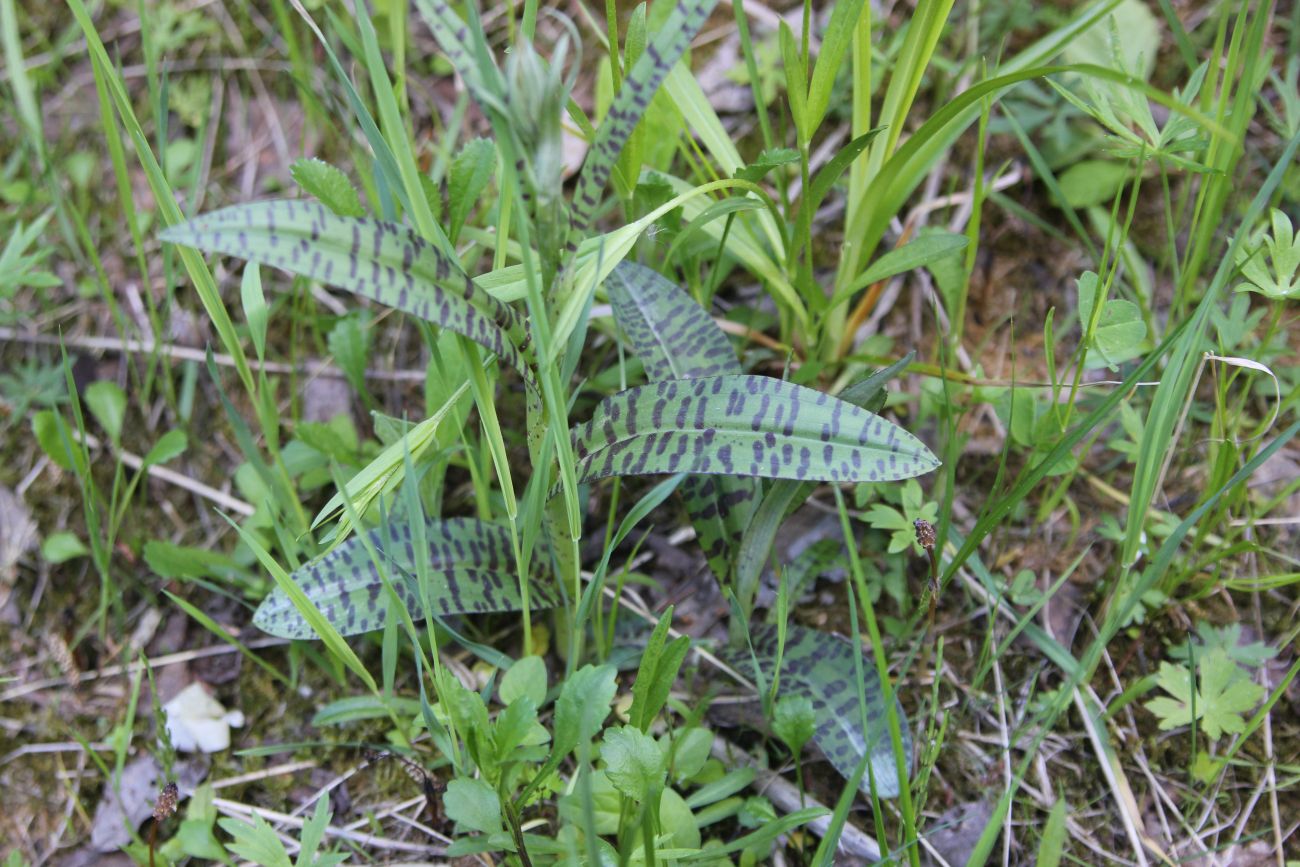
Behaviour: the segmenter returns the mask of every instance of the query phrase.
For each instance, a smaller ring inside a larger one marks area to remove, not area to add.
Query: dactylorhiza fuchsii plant
[[[417,8],[492,125],[503,171],[501,208],[511,208],[520,257],[514,284],[473,278],[463,268],[447,236],[421,205],[422,189],[380,152],[376,164],[414,224],[342,215],[312,201],[286,200],[240,205],[199,217],[162,234],[168,242],[234,256],[347,290],[458,335],[479,414],[495,418],[494,397],[480,349],[522,380],[532,473],[518,498],[498,426],[490,447],[510,519],[502,524],[473,518],[388,517],[379,528],[348,538],[347,533],[421,456],[443,414],[415,427],[375,462],[391,471],[360,475],[374,484],[348,484],[321,515],[344,513],[330,552],[292,574],[292,587],[279,585],[260,606],[254,622],[271,634],[300,639],[347,636],[382,628],[399,614],[404,623],[480,612],[523,611],[557,608],[567,624],[569,665],[578,665],[600,581],[582,582],[577,543],[582,532],[579,487],[622,475],[669,475],[671,484],[657,488],[659,501],[679,485],[710,566],[740,613],[732,629],[736,665],[811,701],[818,717],[814,740],[838,770],[889,797],[905,786],[910,742],[901,710],[876,667],[864,666],[854,644],[796,625],[748,624],[778,525],[815,483],[894,482],[931,472],[939,462],[918,438],[878,415],[891,369],[833,396],[774,378],[745,374],[727,337],[694,299],[655,270],[625,260],[645,222],[582,244],[619,155],[655,93],[717,1],[681,0],[631,65],[594,135],[571,202],[562,197],[560,121],[573,80],[563,72],[570,43],[561,37],[549,65],[525,42],[510,57],[503,73],[492,59],[473,13],[463,22],[443,0],[418,0]],[[591,304],[603,291],[629,348],[643,362],[648,382],[603,398],[587,422],[569,426],[567,384],[585,339]],[[893,745],[885,720],[895,717]]]

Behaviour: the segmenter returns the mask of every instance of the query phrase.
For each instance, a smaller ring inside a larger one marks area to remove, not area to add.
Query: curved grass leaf
[[[296,200],[282,200],[235,206],[213,212],[163,231],[161,238],[166,241],[203,250],[237,256],[336,286],[398,309],[465,336],[491,350],[532,381],[513,335],[522,342],[523,324],[515,311],[481,289],[453,262],[409,228],[385,221],[339,217],[318,203]]]
[[[573,430],[579,482],[617,475],[672,473],[719,474],[840,482],[891,481],[924,474],[939,466],[939,461],[917,438],[887,420],[828,395],[773,378],[745,375],[726,375],[700,379],[666,381],[629,389],[602,400],[591,421]]]
[[[667,19],[646,45],[644,51],[627,74],[592,142],[576,188],[573,205],[573,230],[579,237],[588,226],[620,154],[664,79],[683,54],[716,5],[718,0],[679,0]]]
[[[429,520],[426,535],[430,582],[429,597],[436,616],[521,610],[522,606],[508,528],[468,518]],[[379,570],[368,555],[362,537],[352,537],[315,562],[294,572],[291,578],[341,635],[348,636],[384,627],[389,602]],[[415,620],[424,616],[416,575],[414,538],[410,524],[396,522],[367,534],[383,563],[394,589]],[[267,633],[290,639],[312,639],[318,637],[283,591],[277,588],[259,606],[253,622]],[[533,608],[548,608],[560,604],[557,592],[548,582],[535,582],[530,588],[530,602]]]
[[[732,344],[706,311],[679,287],[649,268],[623,261],[605,281],[615,318],[624,332],[633,352],[642,360],[649,380],[686,379],[742,372]],[[689,476],[682,481],[681,490],[700,545],[712,570],[724,584],[761,490],[759,481],[751,476]]]
[[[867,730],[862,731],[852,644],[843,638],[789,623],[781,664],[779,688],[781,695],[804,696],[811,701],[817,718],[813,741],[841,775],[851,777],[864,753],[868,753],[879,796],[896,797],[899,792],[899,779],[889,731],[883,693],[874,665],[865,659],[863,666],[863,692],[866,702]],[[752,672],[755,660],[767,684],[775,678],[778,643],[777,627],[769,623],[751,626],[752,659],[748,647],[728,648],[719,655],[741,674]],[[902,731],[905,754],[910,757],[913,747],[902,705],[895,705]],[[862,777],[862,791],[868,791],[868,775]]]

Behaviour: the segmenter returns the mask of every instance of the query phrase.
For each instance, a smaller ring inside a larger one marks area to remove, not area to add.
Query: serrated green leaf
[[[290,172],[295,182],[305,191],[316,198],[339,217],[365,217],[365,211],[358,194],[345,174],[335,166],[316,158],[302,158],[292,164]]]
[[[762,179],[773,170],[782,166],[798,163],[799,159],[799,153],[796,149],[783,147],[762,150],[755,160],[735,173],[736,177],[756,183]]]
[[[663,786],[666,776],[664,756],[654,738],[633,726],[624,726],[606,730],[601,747],[601,753],[606,775],[610,781],[623,795],[639,802]]]
[[[587,665],[578,670],[566,681],[556,702],[554,716],[554,734],[552,762],[572,752],[580,742],[591,740],[601,728],[617,689],[615,678],[618,670],[612,665],[591,666]]]
[[[649,39],[643,53],[628,72],[593,140],[579,177],[573,201],[572,230],[575,236],[581,236],[587,229],[619,156],[663,81],[685,51],[716,5],[717,0],[678,0],[665,22]]]
[[[726,375],[701,379],[672,380],[629,389],[602,400],[592,420],[572,431],[579,482],[619,475],[678,473],[741,475],[804,480],[852,482],[897,480],[925,474],[940,464],[921,441],[891,422],[823,393],[764,376]]]
[[[1202,729],[1209,738],[1216,741],[1224,733],[1240,733],[1246,729],[1243,714],[1250,712],[1267,691],[1251,680],[1250,676],[1233,662],[1224,648],[1214,647],[1198,660],[1199,681],[1193,702],[1192,677],[1188,667],[1162,662],[1157,677],[1157,684],[1172,697],[1160,697],[1147,702],[1146,707],[1160,719],[1160,729],[1167,730],[1199,721]]]
[[[873,664],[864,664],[862,689],[866,699],[868,731],[862,732],[852,645],[842,638],[791,624],[788,629],[780,673],[780,687],[784,695],[803,696],[811,702],[816,716],[816,728],[812,740],[844,777],[850,777],[864,753],[869,753],[878,793],[883,797],[896,797],[899,791],[899,783],[882,690]],[[764,678],[770,684],[776,673],[777,630],[774,625],[760,624],[750,628],[754,653]],[[721,654],[724,660],[741,672],[751,672],[753,667],[748,648],[730,648]],[[902,730],[905,754],[911,755],[911,740],[904,711],[897,705],[896,710]],[[864,775],[861,787],[867,792],[868,778]]]
[[[339,217],[316,203],[282,200],[236,206],[217,211],[163,231],[162,240],[203,250],[241,257],[342,288],[408,313],[474,340],[520,371],[531,385],[533,379],[513,339],[523,337],[523,325],[517,313],[482,290],[451,260],[409,228],[389,222]]]
[[[509,533],[505,527],[467,518],[428,521],[427,531],[430,600],[436,616],[520,610],[522,606]],[[388,602],[378,570],[366,552],[362,538],[353,537],[338,546],[317,561],[293,572],[292,579],[341,635],[355,635],[385,626]],[[367,536],[382,560],[396,592],[416,620],[423,616],[420,590],[417,585],[412,530],[409,523],[393,522],[387,527],[370,531]],[[312,639],[317,637],[289,599],[278,587],[260,604],[253,622],[266,632],[285,638]],[[537,581],[529,588],[532,607],[542,610],[559,604],[558,594],[549,582]]]
[[[742,371],[729,339],[706,312],[687,292],[652,270],[624,260],[605,281],[615,317],[651,381],[696,378]],[[700,545],[715,575],[724,581],[750,520],[760,492],[758,480],[743,476],[687,477],[680,487]]]
[[[217,824],[235,839],[226,846],[231,853],[265,867],[293,867],[282,842],[268,823],[260,815],[255,813],[246,821],[230,817],[218,819]]]
[[[477,138],[466,143],[452,161],[448,179],[448,194],[450,217],[448,232],[451,239],[455,242],[471,210],[479,204],[479,200],[491,180],[496,167],[496,147],[489,139]]]

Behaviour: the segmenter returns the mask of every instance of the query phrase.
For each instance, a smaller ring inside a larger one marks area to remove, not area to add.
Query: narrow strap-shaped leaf
[[[298,200],[283,200],[234,206],[207,214],[162,232],[163,240],[203,250],[237,256],[328,283],[404,311],[481,343],[532,380],[513,337],[522,340],[524,329],[516,312],[478,287],[459,267],[409,228],[386,221],[339,217],[318,203]]]
[[[353,635],[384,627],[389,602],[379,571],[365,549],[366,540],[374,546],[385,567],[388,578],[415,621],[421,619],[424,610],[417,581],[412,527],[406,523],[395,522],[362,536],[353,536],[316,561],[293,572],[292,579],[341,635]],[[508,528],[466,517],[428,521],[426,536],[430,580],[429,597],[436,616],[521,610],[522,606]],[[284,638],[309,639],[317,637],[284,592],[276,588],[259,606],[253,622],[265,631]],[[537,581],[530,588],[530,606],[536,609],[558,606],[559,596],[550,582]]]
[[[645,50],[627,74],[592,142],[576,190],[573,206],[573,233],[580,237],[588,226],[619,156],[664,79],[683,54],[716,5],[717,0],[679,0],[668,18],[645,46]]]
[[[868,753],[879,796],[896,797],[899,792],[898,775],[889,731],[883,692],[873,664],[862,664],[863,690],[866,702],[867,731],[862,731],[852,644],[842,638],[789,623],[781,665],[780,694],[808,697],[814,708],[816,723],[813,741],[842,776],[851,777],[864,753]],[[719,652],[722,659],[741,673],[750,673],[756,660],[766,683],[770,684],[775,676],[779,632],[774,624],[761,624],[751,627],[754,660],[746,647],[732,647]],[[911,756],[912,747],[910,734],[902,706],[896,704],[906,755]],[[868,775],[863,775],[862,790],[868,791]]]
[[[684,472],[843,482],[888,481],[918,476],[939,467],[939,461],[917,438],[885,419],[823,393],[772,378],[746,375],[726,375],[700,379],[666,381],[629,389],[602,400],[591,421],[573,430],[579,482],[611,476]]]
[[[502,101],[502,81],[500,71],[487,53],[474,53],[474,46],[484,44],[485,40],[476,40],[471,33],[471,24],[463,20],[445,0],[417,0],[416,7],[455,71],[460,75],[471,95],[490,118],[504,108]]]
[[[706,311],[678,286],[651,269],[624,260],[614,270],[605,283],[616,319],[626,336],[633,352],[642,360],[649,380],[683,379],[742,373],[732,344]],[[712,570],[724,584],[761,490],[759,480],[746,476],[687,476],[680,487],[700,545]]]

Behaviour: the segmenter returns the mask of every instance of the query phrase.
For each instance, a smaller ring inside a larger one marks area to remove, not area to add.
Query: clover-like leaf
[[[521,610],[522,604],[508,529],[467,517],[428,521],[426,532],[427,551],[421,553],[428,564],[430,603],[436,616]],[[352,537],[316,561],[293,572],[292,578],[341,635],[353,635],[384,627],[390,602],[377,568],[360,537]],[[371,531],[365,536],[375,548],[398,597],[417,621],[424,610],[415,564],[414,539],[410,523],[392,522],[387,527]],[[277,588],[260,604],[253,622],[265,631],[284,638],[312,639],[317,637],[286,593]],[[550,582],[534,581],[530,589],[530,604],[536,609],[559,605],[558,593]]]
[[[1246,725],[1243,715],[1251,711],[1264,695],[1264,688],[1251,680],[1248,674],[1233,662],[1224,647],[1213,647],[1198,662],[1199,683],[1193,700],[1192,674],[1187,667],[1163,662],[1157,675],[1157,682],[1171,697],[1159,697],[1147,703],[1146,707],[1160,719],[1160,729],[1169,730],[1198,721],[1202,729],[1209,738],[1216,740],[1224,733],[1242,733]]]

